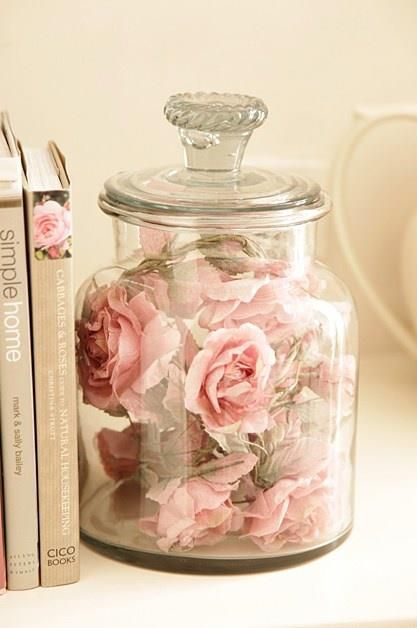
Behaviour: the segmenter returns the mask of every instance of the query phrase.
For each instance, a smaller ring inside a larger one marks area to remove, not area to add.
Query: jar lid
[[[318,219],[330,209],[328,198],[316,182],[293,175],[274,173],[263,169],[240,167],[244,152],[253,130],[263,123],[269,111],[261,99],[244,95],[197,92],[178,94],[170,97],[163,111],[169,122],[178,127],[185,155],[185,165],[138,171],[121,172],[107,179],[99,198],[99,205],[104,212],[132,223],[182,229],[189,228],[221,229],[225,228],[254,229],[254,220],[260,229],[292,225]]]

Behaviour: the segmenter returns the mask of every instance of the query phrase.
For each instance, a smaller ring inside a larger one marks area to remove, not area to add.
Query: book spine
[[[2,495],[1,467],[1,459],[0,462],[0,595],[5,593],[6,587],[6,559],[5,555],[4,534],[3,512]]]
[[[46,193],[26,192],[26,208],[30,239],[29,250],[31,273],[32,316],[38,469],[41,586],[51,586],[71,583],[79,580],[79,533],[77,435],[73,293],[73,275],[71,251],[71,218],[69,192],[60,190]],[[47,232],[51,223],[56,227],[57,221],[64,221],[57,231],[66,236],[63,240],[47,246],[39,246],[39,230]]]
[[[4,487],[4,508],[7,574],[8,588],[14,590],[33,588],[39,585],[38,524],[34,414],[32,381],[28,278],[27,273],[23,203],[21,198],[0,198],[0,347],[1,433]]]

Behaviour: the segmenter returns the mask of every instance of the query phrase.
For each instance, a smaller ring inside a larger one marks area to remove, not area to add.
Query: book
[[[24,190],[30,266],[32,329],[38,469],[40,551],[40,577],[42,586],[52,586],[71,583],[79,580],[79,530],[76,392],[73,287],[72,248],[72,232],[70,184],[63,157],[56,145],[51,141],[45,149],[21,148],[24,173]]]
[[[4,537],[3,530],[4,526],[3,521],[3,515],[2,492],[1,469],[1,458],[0,460],[0,595],[5,593],[6,587],[6,561],[5,554]]]
[[[32,377],[28,279],[27,265],[24,210],[23,206],[21,164],[17,145],[6,113],[2,113],[0,136],[0,356],[0,421],[3,467],[6,559],[8,588],[15,590],[33,588],[39,585],[38,524],[34,411]]]

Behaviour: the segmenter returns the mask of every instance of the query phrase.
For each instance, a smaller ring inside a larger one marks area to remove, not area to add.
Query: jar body
[[[347,535],[352,523],[352,485],[356,402],[357,344],[356,316],[348,291],[330,271],[314,259],[315,223],[266,231],[171,231],[131,225],[115,218],[116,262],[87,281],[79,293],[77,319],[80,429],[81,433],[81,525],[83,536],[116,556],[163,568],[224,571],[248,568],[291,563],[327,550]]]

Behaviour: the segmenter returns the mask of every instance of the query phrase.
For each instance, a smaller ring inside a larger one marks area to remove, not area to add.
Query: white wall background
[[[77,284],[100,264],[108,262],[112,246],[110,221],[96,209],[96,197],[104,179],[115,171],[177,161],[182,158],[175,132],[164,120],[161,109],[168,95],[183,90],[241,91],[262,97],[269,104],[270,116],[266,125],[255,134],[248,150],[249,160],[312,160],[324,165],[318,176],[326,181],[327,169],[350,122],[352,109],[361,103],[417,103],[417,0],[183,0],[0,0],[0,106],[10,109],[19,136],[29,145],[43,144],[48,138],[55,138],[66,153],[72,175],[77,238],[75,264]],[[376,142],[351,174],[350,221],[354,237],[362,240],[361,256],[385,297],[404,316],[398,273],[398,255],[405,217],[417,204],[417,151],[417,125],[405,135],[412,138],[405,157],[395,130]],[[366,349],[387,348],[394,344],[367,306],[366,297],[351,283],[360,307],[363,343]],[[328,255],[343,275],[348,275],[330,229]],[[399,182],[386,173],[394,161]],[[405,179],[401,163],[409,164]],[[378,171],[378,178],[367,176]],[[378,191],[384,181],[382,196]]]

